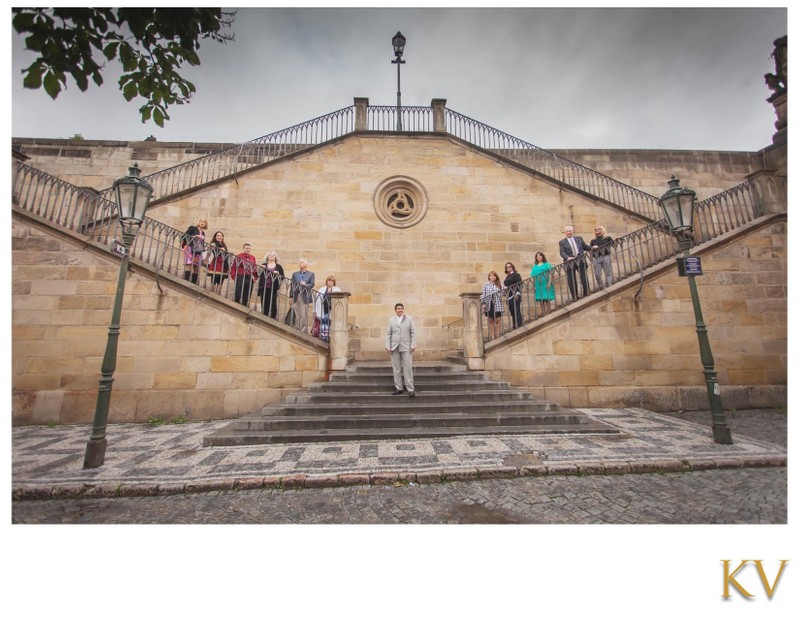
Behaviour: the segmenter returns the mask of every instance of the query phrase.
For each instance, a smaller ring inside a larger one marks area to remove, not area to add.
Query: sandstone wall
[[[673,174],[679,178],[684,186],[694,188],[700,201],[743,182],[747,174],[763,166],[763,154],[754,152],[600,149],[551,149],[554,153],[658,197],[666,191],[668,181]],[[72,140],[37,138],[12,138],[12,146],[28,156],[32,166],[79,186],[87,186],[98,190],[110,187],[115,179],[126,174],[129,166],[137,161],[145,176],[229,147],[234,144],[192,142],[121,142],[93,140]]]
[[[419,360],[437,360],[461,349],[462,292],[478,292],[490,269],[500,272],[508,259],[527,277],[537,249],[558,264],[557,243],[567,222],[587,239],[598,222],[614,237],[636,230],[645,223],[468,149],[457,141],[429,135],[363,134],[274,163],[151,209],[150,217],[183,230],[202,216],[209,219],[208,236],[220,228],[235,253],[248,241],[260,261],[269,249],[277,249],[288,275],[301,256],[309,258],[319,286],[333,272],[340,287],[350,293],[351,355],[355,360],[387,359],[382,348],[386,322],[396,301],[403,301],[419,328]],[[134,272],[128,282],[110,420],[145,421],[152,416],[204,419],[240,416],[325,376],[325,357],[237,314],[168,283],[162,295],[151,278]],[[641,300],[633,301],[634,287],[586,311],[561,319],[519,343],[489,354],[486,367],[495,374],[567,406],[638,405],[668,409],[703,407],[705,394],[687,280],[675,276],[674,267],[646,283]],[[15,217],[13,221],[13,415],[15,423],[91,422],[119,264],[111,255]],[[779,402],[786,382],[786,224],[772,225],[704,255],[699,287],[725,403],[737,407]],[[101,189],[125,172],[137,147],[123,142],[120,147],[106,146],[105,162],[97,156],[40,155],[42,170]],[[383,181],[398,174],[416,180],[428,195],[427,215],[418,225],[404,229],[393,228],[377,218],[372,196]],[[652,176],[666,181],[675,170],[667,164]],[[724,183],[744,162],[717,172]],[[185,160],[185,146],[160,163]],[[690,177],[681,177],[684,185],[699,188]]]
[[[288,390],[295,390],[326,377],[326,357],[293,343],[220,307],[215,307],[213,299],[201,301],[162,279],[162,294],[153,279],[132,271],[127,280],[109,421],[145,422],[152,417],[167,419],[183,416],[191,420],[238,417],[279,399]],[[12,226],[13,258],[12,416],[14,425],[92,422],[119,269],[118,261],[91,245],[84,247],[54,231],[14,218]]]
[[[708,405],[695,325],[695,318],[687,278],[678,276],[674,262],[668,262],[658,275],[647,280],[639,300],[633,300],[639,281],[631,280],[628,287],[609,300],[560,319],[517,344],[489,353],[485,365],[496,377],[530,388],[536,395],[571,407],[638,406],[664,410],[703,408]],[[696,278],[700,300],[725,406],[730,408],[783,406],[786,402],[787,366],[787,307],[786,222],[777,222],[701,254],[704,275]]]
[[[129,166],[138,163],[144,176],[227,148],[230,144],[143,141],[139,142],[84,140],[73,140],[38,138],[12,138],[12,147],[27,156],[29,165],[80,187],[88,187],[99,190],[111,187],[115,179],[127,174]]]
[[[274,163],[166,205],[155,205],[149,216],[183,230],[203,216],[209,220],[208,236],[221,229],[229,246],[238,252],[247,241],[260,261],[271,248],[277,251],[287,275],[298,269],[298,258],[308,258],[319,287],[331,272],[342,289],[351,293],[350,320],[357,326],[350,346],[354,359],[385,359],[382,342],[386,324],[395,303],[401,300],[417,322],[420,359],[441,359],[443,351],[456,349],[459,330],[443,327],[462,317],[461,292],[479,291],[491,269],[502,275],[505,261],[513,261],[524,276],[529,276],[535,252],[541,249],[555,263],[560,263],[557,244],[567,223],[574,224],[577,232],[589,238],[596,224],[604,224],[612,235],[622,235],[647,224],[609,207],[556,187],[446,139],[431,137],[361,136],[340,141],[288,160]],[[376,189],[385,179],[397,175],[411,177],[427,190],[428,212],[420,223],[404,230],[389,226],[378,218],[372,201]]]
[[[667,190],[667,182],[673,174],[681,180],[681,185],[695,190],[698,200],[703,200],[743,182],[748,174],[763,167],[763,154],[758,152],[651,150],[607,150],[557,149],[553,152],[655,196],[659,197]]]

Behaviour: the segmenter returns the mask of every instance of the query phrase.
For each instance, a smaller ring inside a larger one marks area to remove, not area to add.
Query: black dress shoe
[[[403,394],[403,391],[401,390],[395,389],[393,393],[393,395],[399,395]]]
[[[415,393],[416,392],[412,391],[408,393],[410,397],[415,397]]]

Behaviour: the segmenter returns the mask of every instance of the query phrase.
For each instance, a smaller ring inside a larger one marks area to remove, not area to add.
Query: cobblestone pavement
[[[89,427],[19,428],[13,429],[12,520],[17,523],[627,523],[786,523],[787,515],[786,411],[745,411],[726,415],[735,438],[732,447],[712,443],[708,412],[669,416],[638,409],[583,411],[620,429],[618,434],[463,437],[447,439],[202,448],[202,437],[220,423],[154,426],[110,425],[106,463],[98,469],[81,469]]]
[[[369,485],[308,490],[266,489],[145,497],[14,501],[12,519],[16,523],[232,524],[237,523],[382,524],[488,524],[619,523],[632,524],[787,523],[786,494],[786,468],[761,468],[671,473],[633,474],[614,476],[553,476],[430,484]]]

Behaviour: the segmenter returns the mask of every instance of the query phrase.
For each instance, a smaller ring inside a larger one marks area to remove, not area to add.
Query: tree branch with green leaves
[[[22,70],[24,88],[43,89],[54,101],[66,86],[70,75],[82,92],[88,90],[90,78],[98,87],[103,84],[102,74],[108,62],[118,60],[123,71],[118,83],[124,97],[129,102],[139,96],[147,101],[139,109],[143,123],[151,118],[161,128],[169,117],[167,110],[171,105],[188,103],[195,91],[195,85],[177,73],[185,62],[194,67],[200,65],[198,50],[203,39],[224,43],[235,39],[228,31],[236,14],[217,8],[182,9],[178,8],[13,8],[13,27],[25,40],[26,49],[39,55],[31,65]]]

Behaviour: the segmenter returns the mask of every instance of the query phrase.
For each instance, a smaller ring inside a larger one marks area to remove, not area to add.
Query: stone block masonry
[[[478,292],[491,269],[501,273],[508,260],[527,278],[536,250],[559,264],[557,244],[567,223],[588,240],[599,223],[615,238],[634,231],[650,222],[479,152],[445,135],[370,133],[352,135],[241,174],[233,179],[188,191],[175,201],[153,204],[148,216],[181,230],[203,217],[209,219],[208,233],[223,230],[230,250],[238,252],[247,241],[260,262],[274,248],[287,274],[296,270],[300,256],[309,259],[319,287],[327,274],[336,274],[338,286],[349,293],[349,356],[356,361],[386,360],[382,341],[394,303],[401,300],[418,323],[418,361],[435,360],[464,348],[462,293]],[[206,419],[241,416],[327,375],[325,357],[168,284],[162,295],[153,281],[132,271],[127,286],[111,420],[145,422],[153,415]],[[569,313],[486,355],[486,368],[497,376],[565,406],[649,404],[667,410],[702,402],[701,368],[687,283],[670,268],[647,278],[641,297],[634,299],[638,280]],[[15,424],[90,422],[118,270],[117,260],[69,238],[61,238],[13,216],[13,411]],[[774,404],[786,391],[786,223],[778,220],[703,254],[704,276],[697,280],[720,382],[739,401]],[[58,142],[14,140],[14,146],[31,155],[31,164],[75,184],[104,189],[125,172],[135,149],[149,161],[139,163],[145,174],[188,160],[189,145],[84,142],[80,154],[61,151]],[[595,169],[653,193],[662,193],[676,163],[684,186],[714,193],[744,180],[752,156],[719,157],[719,168],[709,168],[714,152],[656,156],[612,151],[605,171],[598,156]],[[416,182],[427,196],[427,213],[418,224],[400,229],[379,219],[373,198],[383,181],[400,175]]]
[[[157,295],[159,289],[151,279],[132,271],[128,277],[109,421],[114,422],[146,422],[154,416],[166,420],[181,416],[194,420],[229,418],[252,412],[294,390],[326,376],[326,357],[304,349],[264,329],[202,303],[195,296],[162,282],[166,295]],[[76,246],[72,241],[14,220],[14,240],[21,248],[28,239],[50,241],[46,261],[15,247],[13,294],[14,330],[12,342],[13,424],[90,423],[94,413],[97,387],[110,319],[119,266],[107,256]],[[174,321],[164,313],[181,313]]]

